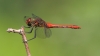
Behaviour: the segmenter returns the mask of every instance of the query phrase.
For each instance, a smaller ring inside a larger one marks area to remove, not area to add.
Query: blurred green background
[[[50,38],[44,39],[37,38],[29,42],[28,42],[30,50],[32,56],[100,56],[100,30],[99,32],[100,26],[99,27],[100,23],[100,0],[64,0],[11,0],[0,0],[0,56],[27,56],[25,48],[23,43],[22,42],[22,38],[19,34],[9,33],[5,31],[9,28],[19,29],[21,26],[26,25],[24,21],[23,22],[23,17],[26,16],[31,16],[32,12],[33,13],[36,15],[37,15],[47,22],[49,22],[57,24],[75,24],[81,26],[82,29],[78,30],[68,29],[64,29],[58,28],[60,29],[54,28],[56,29],[51,29],[52,31],[52,35]],[[26,34],[27,38],[29,39],[34,36],[33,35],[35,33],[30,34]]]

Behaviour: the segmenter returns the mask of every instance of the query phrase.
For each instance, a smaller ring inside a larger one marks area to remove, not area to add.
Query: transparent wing
[[[45,27],[44,28],[45,36],[48,37],[50,37],[52,33],[50,29]]]
[[[41,18],[32,13],[32,16],[34,19],[39,18]]]
[[[49,28],[41,27],[37,27],[38,29],[36,31],[36,36],[39,38],[46,39],[44,38],[49,38],[51,35],[51,30]]]

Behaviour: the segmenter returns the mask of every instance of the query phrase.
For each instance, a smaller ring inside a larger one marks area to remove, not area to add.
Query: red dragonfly
[[[48,23],[44,21],[44,20],[37,16],[33,14],[32,13],[32,17],[25,16],[24,18],[26,22],[26,24],[29,26],[25,27],[27,26],[23,26],[26,28],[30,28],[32,29],[28,32],[25,33],[32,33],[33,29],[34,28],[35,28],[34,33],[34,37],[33,38],[28,40],[28,41],[36,38],[36,32],[38,28],[36,27],[43,27],[44,28],[44,32],[46,37],[50,37],[51,36],[51,32],[50,28],[67,28],[76,29],[80,29],[80,27],[76,25],[60,25]]]

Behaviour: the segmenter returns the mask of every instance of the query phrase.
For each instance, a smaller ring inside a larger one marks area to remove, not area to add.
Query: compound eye
[[[26,21],[30,22],[31,20],[31,18],[30,18]]]
[[[31,18],[28,18],[26,21],[27,24],[31,22]]]

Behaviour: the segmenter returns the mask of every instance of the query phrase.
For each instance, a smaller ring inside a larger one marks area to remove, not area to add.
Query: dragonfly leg
[[[23,26],[26,28],[32,28],[29,26]]]
[[[26,41],[28,41],[32,40],[36,38],[36,32],[37,28],[35,28],[34,35],[34,37],[28,40]]]
[[[33,26],[29,32],[25,32],[28,33],[32,33],[33,29]]]

